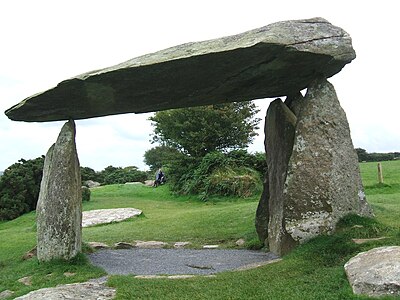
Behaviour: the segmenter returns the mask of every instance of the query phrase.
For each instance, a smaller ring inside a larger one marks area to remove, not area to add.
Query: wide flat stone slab
[[[113,299],[116,295],[116,290],[105,285],[105,282],[99,282],[94,280],[89,282],[60,285],[56,287],[52,288],[45,288],[33,291],[23,296],[15,298],[21,300],[38,300],[49,299],[54,300],[75,299],[98,300],[104,300]]]
[[[109,274],[118,274],[125,275],[129,274],[142,275],[177,275],[181,274],[190,275],[207,275],[230,270],[245,269],[262,265],[278,258],[275,254],[256,251],[244,250],[218,250],[170,249],[122,249],[120,250],[100,250],[90,254],[88,256],[91,263],[104,269]]]
[[[282,96],[295,93],[305,88],[318,75],[328,78],[340,71],[344,66],[355,58],[350,36],[342,29],[321,18],[304,20],[285,21],[272,24],[236,35],[207,41],[184,44],[132,59],[115,66],[86,73],[61,82],[54,88],[27,98],[4,113],[13,120],[38,122],[87,118],[126,113],[140,113],[168,109]]]
[[[133,208],[118,208],[116,209],[101,209],[97,210],[85,211],[82,214],[82,227],[87,227],[96,225],[101,224],[105,224],[115,222],[119,222],[139,215],[143,212],[141,210]]]

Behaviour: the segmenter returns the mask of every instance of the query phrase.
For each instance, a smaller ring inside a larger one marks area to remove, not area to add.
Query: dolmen
[[[67,121],[56,145],[51,148],[46,158],[45,172],[40,195],[38,219],[38,259],[43,261],[55,258],[70,258],[80,251],[81,237],[81,206],[79,196],[75,190],[81,188],[79,180],[79,162],[74,143],[70,139],[74,139],[75,129],[74,120],[128,113],[140,113],[171,109],[266,98],[278,98],[271,103],[266,116],[265,137],[268,171],[265,177],[264,189],[256,214],[256,227],[260,240],[275,254],[284,255],[300,244],[315,236],[333,232],[337,221],[346,214],[373,215],[366,201],[359,171],[357,157],[351,140],[349,127],[345,113],[341,107],[333,85],[326,80],[336,74],[356,57],[349,34],[342,29],[321,18],[278,22],[236,35],[207,41],[188,43],[138,57],[108,68],[93,71],[62,81],[55,87],[27,98],[4,112],[11,120],[31,122]],[[49,251],[46,245],[57,245],[57,251]],[[67,167],[64,171],[58,170],[61,163]],[[61,183],[66,188],[57,192]],[[69,149],[59,148],[65,144]],[[70,181],[65,181],[65,176],[70,177]]]

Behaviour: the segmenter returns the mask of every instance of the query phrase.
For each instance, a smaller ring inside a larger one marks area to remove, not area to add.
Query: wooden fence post
[[[383,177],[382,166],[380,162],[379,161],[377,168],[378,166],[378,180],[379,184],[383,184]]]

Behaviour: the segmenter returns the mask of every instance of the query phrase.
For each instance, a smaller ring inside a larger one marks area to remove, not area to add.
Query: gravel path
[[[142,275],[158,275],[162,274],[171,275],[184,274],[205,275],[212,274],[224,271],[239,269],[254,264],[263,264],[279,257],[271,253],[247,250],[204,250],[182,249],[122,249],[120,250],[100,250],[94,253],[88,255],[90,262],[95,265],[104,268],[108,274],[116,274],[125,275],[129,274]]]

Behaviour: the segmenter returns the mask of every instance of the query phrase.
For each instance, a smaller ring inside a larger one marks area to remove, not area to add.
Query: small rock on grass
[[[18,283],[19,282],[27,286],[31,286],[32,284],[31,280],[31,276],[28,276],[18,279]]]
[[[188,242],[177,242],[175,243],[174,244],[174,248],[179,249],[184,248],[192,243]]]
[[[14,292],[9,290],[5,290],[1,292],[0,293],[0,299],[4,299],[9,297],[13,295],[14,293]]]
[[[148,249],[158,249],[163,248],[169,245],[167,244],[169,243],[158,241],[136,241],[136,243],[135,247],[139,248]]]
[[[203,245],[203,249],[215,249],[219,248],[219,245]]]
[[[115,244],[114,243],[114,248],[117,249],[130,249],[135,248],[135,245],[130,243],[124,242],[119,242]]]
[[[242,247],[245,243],[245,240],[241,238],[242,239],[238,239],[235,244],[240,247],[241,245]]]
[[[97,250],[98,249],[106,249],[110,248],[107,244],[99,242],[87,242],[88,246],[92,248]]]

